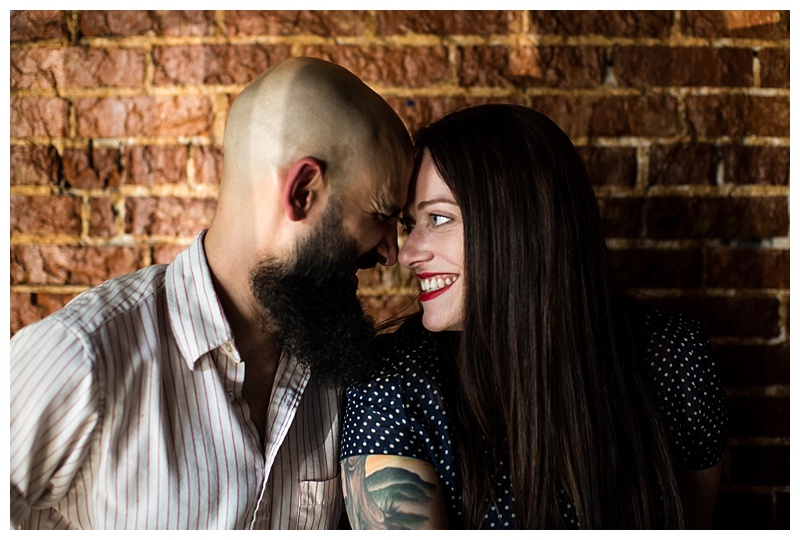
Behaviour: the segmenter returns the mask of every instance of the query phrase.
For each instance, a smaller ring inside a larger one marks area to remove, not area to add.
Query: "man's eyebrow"
[[[398,216],[403,212],[403,209],[393,204],[389,205],[383,206],[384,209],[382,213],[389,216],[393,217]]]
[[[435,198],[433,199],[426,200],[417,204],[417,209],[422,210],[432,205],[439,203],[450,204],[450,205],[459,206],[454,200],[447,198]]]

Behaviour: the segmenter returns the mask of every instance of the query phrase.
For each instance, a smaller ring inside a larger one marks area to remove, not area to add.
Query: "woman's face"
[[[423,324],[429,331],[463,330],[464,308],[464,286],[463,275],[464,253],[464,232],[461,211],[450,190],[438,173],[427,150],[423,156],[418,174],[414,180],[404,214],[405,225],[409,234],[399,253],[398,259],[401,264],[415,272],[421,287],[420,299],[423,307]]]

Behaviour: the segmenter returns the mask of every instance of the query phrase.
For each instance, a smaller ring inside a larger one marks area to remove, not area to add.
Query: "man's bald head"
[[[356,270],[377,264],[394,265],[397,252],[396,218],[404,204],[414,162],[409,134],[399,117],[380,96],[344,68],[318,59],[294,58],[267,70],[240,93],[230,110],[225,132],[223,173],[215,215],[204,239],[205,252],[227,315],[256,330],[255,335],[272,326],[286,332],[295,327],[317,327],[323,311],[332,317],[329,329],[340,336],[322,339],[301,338],[302,343],[324,343],[324,349],[352,334],[338,332],[345,327],[342,302],[351,306],[346,309],[362,327],[366,322],[355,294]],[[308,307],[303,324],[286,321],[300,304]],[[310,274],[322,281],[315,284],[306,281]],[[330,293],[334,301],[323,300]]]
[[[335,191],[340,191],[355,169],[380,160],[381,165],[390,169],[390,174],[401,174],[411,150],[408,134],[400,119],[382,98],[346,69],[322,60],[310,58],[293,58],[269,69],[245,88],[235,100],[227,121],[224,140],[225,156],[220,197],[226,190],[248,193],[253,185],[277,174],[305,156],[311,156],[324,163],[326,175]]]

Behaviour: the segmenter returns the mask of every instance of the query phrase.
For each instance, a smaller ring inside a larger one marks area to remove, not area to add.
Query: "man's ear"
[[[285,176],[281,199],[281,203],[289,218],[293,221],[298,221],[307,217],[310,210],[320,197],[327,185],[325,177],[325,163],[314,157],[307,156],[300,159],[291,166]]]

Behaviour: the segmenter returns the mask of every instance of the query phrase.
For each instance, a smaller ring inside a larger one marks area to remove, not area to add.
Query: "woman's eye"
[[[443,225],[451,220],[451,218],[441,215],[435,214],[431,214],[430,217],[432,224],[436,227]]]

